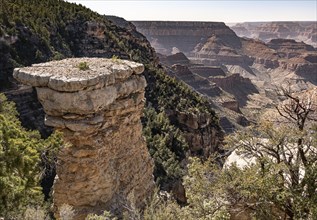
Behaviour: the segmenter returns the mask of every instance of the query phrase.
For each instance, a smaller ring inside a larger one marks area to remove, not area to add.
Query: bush
[[[183,136],[181,131],[172,125],[164,112],[158,113],[153,108],[149,107],[145,109],[144,116],[145,116],[143,121],[144,123],[143,133],[146,139],[147,144],[149,151],[151,155],[154,159],[155,165],[154,174],[157,184],[163,187],[169,184],[181,179],[185,173],[184,169],[181,165],[181,161],[185,159],[187,150],[188,150],[188,145]]]
[[[43,172],[41,165],[41,156],[43,152],[48,151],[51,158],[55,156],[51,152],[57,152],[57,150],[61,144],[61,137],[56,133],[45,140],[42,139],[38,131],[28,131],[22,127],[20,122],[17,117],[17,112],[15,109],[14,103],[7,101],[6,97],[2,94],[0,94],[0,216],[7,218],[15,218],[23,213],[27,208],[27,206],[43,206],[43,196],[42,189],[40,186],[40,179]]]
[[[89,64],[88,66],[87,62],[80,62],[77,67],[81,70],[84,71],[88,70],[89,68]]]

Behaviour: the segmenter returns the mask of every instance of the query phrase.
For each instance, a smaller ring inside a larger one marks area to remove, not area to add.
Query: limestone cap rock
[[[144,207],[146,198],[151,194],[154,186],[153,171],[153,162],[147,149],[145,140],[142,135],[141,117],[145,102],[144,97],[146,82],[145,77],[141,74],[144,69],[143,65],[134,62],[114,59],[94,58],[72,58],[59,61],[48,62],[14,70],[14,77],[22,83],[36,87],[37,96],[46,114],[45,124],[63,132],[64,142],[70,145],[66,147],[61,147],[57,156],[56,175],[53,188],[54,215],[59,219],[59,211],[64,203],[75,207],[75,220],[83,220],[90,213],[99,213],[105,209],[110,210],[119,214],[125,208],[117,201],[132,199],[137,208]],[[86,68],[79,68],[80,65]]]
[[[14,78],[24,84],[30,85],[34,87],[48,87],[53,90],[64,92],[72,92],[84,90],[96,89],[111,85],[116,81],[125,79],[133,75],[141,74],[144,70],[144,65],[130,61],[117,59],[95,58],[70,58],[58,61],[54,61],[38,64],[34,64],[30,67],[16,68],[13,74]],[[88,67],[86,71],[79,68],[80,63],[86,63]]]

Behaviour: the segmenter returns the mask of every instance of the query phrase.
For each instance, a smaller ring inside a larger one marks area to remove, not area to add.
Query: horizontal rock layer
[[[30,67],[18,68],[15,69],[13,74],[16,79],[23,83],[36,87],[48,87],[51,89],[58,91],[71,92],[90,89],[98,89],[112,84],[121,79],[125,79],[134,74],[141,74],[144,70],[144,65],[122,60],[113,60],[98,58],[71,58],[67,60],[47,62],[48,63],[35,64]],[[80,65],[86,66],[87,70],[81,70]]]
[[[146,144],[142,134],[142,126],[140,120],[144,104],[144,90],[147,83],[141,74],[144,69],[143,65],[128,61],[90,58],[74,58],[60,61],[56,61],[34,65],[30,67],[15,69],[14,74],[15,78],[21,82],[36,87],[38,98],[42,105],[46,114],[45,124],[63,132],[65,141],[69,144],[62,148],[58,157],[57,175],[55,180],[53,197],[57,218],[62,204],[68,204],[74,207],[76,212],[76,219],[84,219],[88,213],[100,213],[107,208],[119,214],[124,211],[124,207],[132,203],[137,207],[144,205],[144,200],[151,192],[154,185],[153,176],[153,162],[147,150]],[[82,70],[78,67],[84,62],[88,70]]]
[[[193,22],[171,21],[133,21],[132,23],[134,24],[139,32],[145,35],[157,52],[168,55],[173,52],[173,48],[185,53],[185,54],[191,52],[195,47],[199,43],[204,43],[210,36],[215,35],[222,38],[225,43],[235,48],[241,46],[241,44],[235,33],[222,22]]]
[[[298,41],[302,41],[315,47],[317,46],[317,36],[316,29],[317,21],[305,21],[303,22],[251,22],[239,23],[231,27],[235,32],[239,36],[251,38],[256,38],[266,42],[270,41],[271,39],[282,38],[292,39]]]

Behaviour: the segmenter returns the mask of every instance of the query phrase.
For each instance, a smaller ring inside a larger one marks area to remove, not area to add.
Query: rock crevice
[[[64,60],[38,64],[28,67],[15,69],[14,77],[22,83],[36,87],[38,98],[42,105],[46,114],[45,124],[54,127],[63,132],[64,138],[70,145],[61,149],[58,157],[57,172],[53,189],[53,197],[56,215],[58,216],[59,210],[63,204],[68,204],[74,207],[76,212],[76,219],[83,219],[89,213],[99,213],[107,209],[118,213],[122,212],[126,201],[133,203],[136,207],[140,207],[144,204],[144,200],[151,192],[154,185],[153,178],[153,162],[147,150],[145,141],[142,135],[142,126],[140,120],[144,104],[144,90],[147,83],[141,74],[144,69],[143,65],[127,61],[96,58],[73,58]],[[88,66],[88,70],[80,70],[79,65],[83,61]]]

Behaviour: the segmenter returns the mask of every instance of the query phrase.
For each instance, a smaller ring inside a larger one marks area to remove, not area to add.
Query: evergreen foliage
[[[169,120],[164,112],[157,113],[153,108],[149,107],[145,109],[144,118],[144,126],[143,133],[146,139],[147,144],[149,151],[155,162],[155,166],[154,175],[156,179],[157,184],[163,187],[169,183],[173,182],[182,178],[184,174],[184,167],[181,166],[181,161],[185,159],[188,146],[179,129],[170,124]]]
[[[14,67],[31,65],[31,64],[69,57],[92,56],[97,56],[97,54],[82,54],[79,42],[84,38],[88,38],[91,42],[90,46],[95,49],[103,49],[107,52],[102,56],[110,58],[114,54],[126,59],[130,59],[144,63],[152,62],[155,58],[153,49],[149,45],[145,38],[136,38],[128,31],[115,25],[104,16],[98,14],[83,6],[70,3],[59,0],[32,0],[28,1],[22,0],[2,0],[0,10],[0,53],[1,57],[0,60],[2,63],[0,67],[3,70],[0,75],[1,82],[1,86],[8,86],[9,79],[12,75],[12,71]],[[87,27],[89,23],[102,24],[105,28],[104,34],[105,38],[102,42],[97,38],[88,34]]]
[[[39,132],[35,131],[28,131],[23,128],[18,120],[16,111],[13,103],[6,100],[6,97],[2,94],[0,94],[0,216],[11,218],[23,211],[29,205],[41,204],[43,201],[43,196],[39,182],[42,173],[46,171],[41,168],[41,154],[49,150],[50,159],[46,162],[52,162],[54,154],[62,143],[59,134],[54,134],[46,140],[41,139]]]
[[[215,163],[217,155],[204,162],[197,158],[190,158],[187,174],[184,178],[184,184],[189,205],[181,208],[174,200],[156,198],[151,201],[144,212],[144,219],[187,219],[194,220],[257,219],[261,220],[274,219],[315,220],[317,215],[317,184],[316,180],[317,170],[317,156],[316,152],[317,146],[317,125],[307,128],[305,133],[299,132],[292,126],[277,126],[271,123],[265,122],[232,135],[227,139],[228,147],[235,146],[238,153],[247,160],[253,157],[253,161],[243,166],[235,163],[227,164],[223,167]],[[305,145],[305,152],[308,158],[306,167],[303,163],[297,163],[299,159],[292,158],[289,149],[296,155],[298,151],[296,149],[299,137]],[[278,149],[285,149],[279,153],[281,157],[286,156],[288,161],[276,161]],[[293,177],[294,172],[299,174]],[[298,178],[295,182],[292,178]]]
[[[148,85],[146,93],[147,97],[147,101],[157,109],[160,110],[166,110],[166,109],[175,111],[199,114],[204,113],[208,114],[214,121],[216,126],[218,120],[210,102],[206,99],[191,89],[183,83],[169,76],[165,73],[163,69],[155,67],[151,65],[146,65],[146,77],[149,85]]]
[[[257,124],[229,136],[226,140],[227,148],[236,152],[240,157],[239,163],[226,163],[223,168],[215,162],[220,155],[213,156],[207,161],[202,161],[197,158],[190,158],[187,173],[183,179],[189,205],[181,207],[174,201],[168,198],[163,199],[158,196],[154,197],[145,210],[142,219],[198,219],[202,220],[209,219],[214,220],[219,219],[298,219],[315,220],[317,215],[317,184],[316,180],[317,174],[317,127],[314,123],[317,115],[316,106],[312,101],[312,97],[305,97],[299,98],[288,93],[287,97],[291,102],[286,101],[279,107],[280,119],[265,118]],[[241,164],[241,160],[248,162]],[[281,108],[288,110],[282,112]]]

